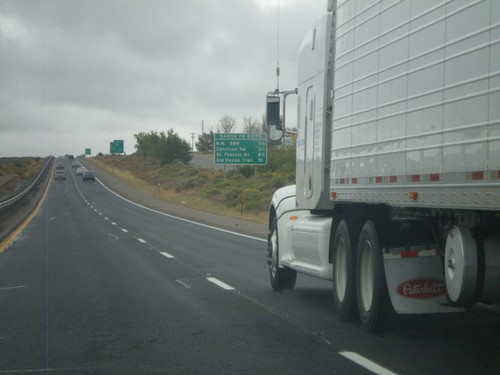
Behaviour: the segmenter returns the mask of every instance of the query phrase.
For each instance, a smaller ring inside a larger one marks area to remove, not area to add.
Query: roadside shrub
[[[295,177],[288,174],[283,174],[279,173],[281,174],[274,174],[269,180],[269,186],[273,188],[274,189],[278,189],[285,186],[295,183],[294,178]]]
[[[268,156],[267,165],[262,167],[264,171],[267,170],[272,172],[287,173],[291,172],[295,173],[296,163],[296,151],[295,146],[288,146],[288,147],[276,149],[278,148],[269,149]]]
[[[212,198],[216,196],[220,196],[222,192],[221,189],[218,188],[212,185],[208,185],[204,187],[201,192],[202,196],[209,198]]]
[[[252,211],[253,212],[258,210],[261,205],[263,201],[267,200],[268,197],[263,194],[263,192],[257,189],[243,189],[241,197],[241,201],[243,205],[243,211],[246,212]]]
[[[255,167],[251,166],[242,166],[238,168],[238,172],[243,176],[246,178],[248,178],[254,176],[255,172]]]

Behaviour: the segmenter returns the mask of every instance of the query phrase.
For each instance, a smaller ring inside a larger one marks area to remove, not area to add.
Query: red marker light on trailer
[[[417,200],[418,198],[418,192],[409,192],[409,199],[412,200]]]

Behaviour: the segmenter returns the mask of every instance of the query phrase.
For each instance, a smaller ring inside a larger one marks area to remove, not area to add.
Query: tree
[[[261,133],[262,127],[261,125],[255,117],[249,116],[244,116],[243,119],[243,133],[250,134]]]
[[[169,129],[166,136],[165,148],[162,155],[161,162],[164,164],[169,164],[176,160],[183,161],[181,162],[188,163],[192,157],[190,144],[185,140],[180,138],[178,134],[174,133],[174,129]]]
[[[165,135],[164,131],[159,134],[153,130],[148,133],[141,132],[133,135],[136,140],[136,144],[134,147],[138,150],[136,151],[144,156],[148,156],[160,159],[163,152],[164,145],[165,139]]]
[[[212,130],[208,133],[204,133],[198,136],[198,140],[195,144],[198,151],[201,152],[209,152],[213,151],[214,139],[214,134]]]
[[[232,116],[228,115],[223,115],[218,121],[217,128],[217,132],[220,133],[232,133],[233,130],[236,125],[236,121]]]
[[[166,132],[158,133],[152,130],[148,133],[141,132],[134,135],[136,142],[135,147],[140,154],[158,159],[163,164],[167,164],[172,162],[175,160],[179,160],[185,163],[189,162],[192,157],[190,150],[192,150],[188,142],[182,139],[171,129]]]

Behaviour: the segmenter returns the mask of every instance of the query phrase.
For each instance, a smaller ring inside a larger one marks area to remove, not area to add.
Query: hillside
[[[0,159],[0,200],[5,199],[14,194],[41,170],[46,160],[38,157],[5,157]]]
[[[190,207],[209,212],[242,218],[263,223],[267,222],[267,214],[269,203],[273,193],[277,188],[291,184],[294,180],[295,154],[293,148],[283,150],[273,150],[269,153],[267,166],[257,167],[250,166],[238,167],[228,166],[224,169],[215,169],[209,162],[204,167],[192,164],[188,165],[178,162],[163,165],[155,159],[133,154],[128,156],[120,155],[110,155],[94,157],[90,161],[126,182],[143,191],[167,201],[178,202]],[[201,157],[196,159],[210,159]]]

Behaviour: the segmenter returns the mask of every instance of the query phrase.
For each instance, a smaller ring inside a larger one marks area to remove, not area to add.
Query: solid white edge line
[[[381,375],[399,375],[387,369],[368,359],[356,353],[347,351],[340,351],[339,354],[370,371],[376,374]]]
[[[212,277],[207,277],[206,279],[216,285],[226,290],[234,290],[234,288],[225,283],[221,281],[216,278]]]
[[[167,258],[171,259],[175,257],[174,256],[168,253],[164,252],[160,252],[160,254],[161,254]]]
[[[109,188],[105,185],[97,178],[95,179],[106,189],[116,196],[136,206],[155,213],[168,217],[175,219],[207,228],[235,235],[242,237],[256,240],[264,242],[267,242],[267,240],[260,238],[252,236],[242,234],[228,230],[219,228],[205,224],[182,218],[168,214],[146,207],[121,196]]]

